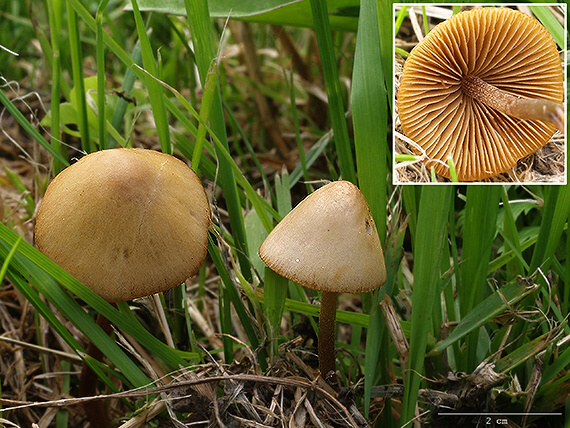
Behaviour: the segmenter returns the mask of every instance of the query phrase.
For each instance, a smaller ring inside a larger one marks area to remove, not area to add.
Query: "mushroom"
[[[35,232],[35,240],[39,250],[104,299],[112,303],[150,295],[173,288],[196,274],[206,257],[208,229],[210,224],[210,208],[204,189],[197,175],[183,162],[170,155],[150,150],[121,148],[95,152],[84,157],[57,175],[48,187],[37,214]],[[99,402],[86,402],[84,407],[92,427],[110,427],[109,417]],[[80,379],[79,396],[92,396],[96,389],[96,376],[84,362]],[[110,321],[99,314],[97,322],[108,335],[111,331]],[[99,361],[104,356],[91,342],[87,352]]]
[[[318,345],[320,375],[331,383],[336,383],[334,346],[336,312],[339,293],[365,293],[380,287],[386,281],[386,272],[382,249],[375,224],[364,196],[355,185],[347,181],[335,181],[324,186],[312,193],[287,214],[268,236],[259,248],[259,255],[266,265],[278,274],[309,288],[322,291],[319,324]]]
[[[86,156],[57,175],[48,187],[37,214],[35,232],[36,243],[41,252],[109,302],[125,301],[167,290],[180,284],[198,271],[206,256],[208,228],[210,223],[210,208],[204,189],[197,175],[183,162],[170,155],[150,150],[118,148],[96,152]]]
[[[453,158],[460,181],[481,180],[511,169],[518,160],[536,151],[550,139],[557,128],[564,132],[564,91],[562,66],[555,42],[545,28],[535,19],[509,8],[485,7],[459,13],[438,25],[414,48],[405,62],[398,95],[398,111],[404,134],[420,146],[421,150],[414,148],[417,155],[424,151],[428,162],[433,160],[436,173],[449,178],[449,171],[445,164],[448,158]]]

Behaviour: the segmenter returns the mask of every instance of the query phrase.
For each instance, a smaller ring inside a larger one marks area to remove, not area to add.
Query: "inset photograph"
[[[511,4],[489,6],[416,4],[395,4],[393,9],[395,26],[394,91],[394,184],[471,182],[498,183],[566,184],[567,178],[565,126],[566,122],[566,4],[543,5]]]

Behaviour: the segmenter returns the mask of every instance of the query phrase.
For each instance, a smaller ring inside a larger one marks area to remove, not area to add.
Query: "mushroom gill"
[[[493,176],[512,168],[518,160],[538,150],[551,138],[557,127],[563,128],[563,78],[561,62],[555,42],[545,28],[535,19],[513,9],[488,7],[475,9],[457,14],[434,28],[412,51],[405,63],[398,96],[398,108],[404,134],[413,140],[422,148],[438,175],[449,177],[448,168],[443,164],[450,157],[454,160],[460,182],[478,180]]]

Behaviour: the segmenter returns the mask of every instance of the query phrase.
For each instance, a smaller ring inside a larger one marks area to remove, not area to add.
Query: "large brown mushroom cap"
[[[198,177],[186,164],[172,156],[151,150],[137,149],[110,149],[89,154],[57,175],[49,186],[37,214],[35,237],[38,249],[106,300],[112,302],[128,300],[164,291],[178,285],[196,273],[206,257],[208,228],[210,223],[210,208],[204,189]]]
[[[549,33],[537,20],[513,9],[488,7],[459,13],[435,27],[412,51],[405,63],[398,96],[398,108],[404,134],[418,144],[425,152],[430,167],[434,166],[437,174],[449,177],[448,168],[442,164],[452,157],[461,181],[477,180],[493,176],[512,168],[518,160],[536,151],[548,141],[555,131],[555,126],[542,121],[516,119],[485,105],[465,93],[465,78],[472,76],[518,97],[548,100],[557,103],[563,102],[563,73],[556,45]]]
[[[275,272],[293,281],[310,288],[330,292],[359,293],[367,292],[380,287],[386,281],[386,272],[383,255],[376,227],[365,198],[357,187],[346,181],[335,181],[324,186],[312,193],[294,208],[272,231],[259,249],[260,258]]]

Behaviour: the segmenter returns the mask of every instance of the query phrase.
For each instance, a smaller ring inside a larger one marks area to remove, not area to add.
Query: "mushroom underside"
[[[436,174],[449,178],[448,157],[453,160],[460,181],[481,180],[509,170],[521,159],[535,152],[546,144],[555,132],[557,123],[564,120],[563,108],[559,107],[563,99],[563,87],[561,63],[556,46],[547,31],[534,19],[508,8],[482,8],[458,14],[434,28],[423,41],[414,48],[405,63],[398,95],[398,111],[404,135],[413,141],[411,147],[414,153],[423,157],[426,167],[434,167]],[[503,97],[495,98],[476,95],[482,84],[495,88]],[[551,105],[552,112],[545,112],[539,120],[527,119],[524,114],[534,109],[540,115],[543,104]],[[515,106],[507,114],[500,111],[511,105]],[[535,55],[528,54],[529,47],[540,53]],[[511,114],[523,111],[523,116],[516,117]],[[505,101],[508,94],[515,103]],[[521,23],[514,25],[521,18]]]

